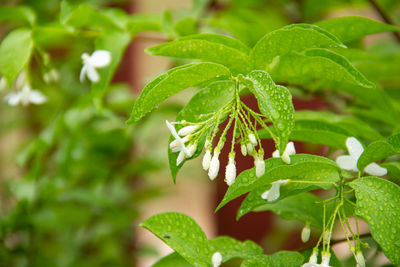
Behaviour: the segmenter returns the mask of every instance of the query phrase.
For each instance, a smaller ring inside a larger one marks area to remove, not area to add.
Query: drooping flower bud
[[[293,142],[289,142],[286,147],[284,152],[281,157],[281,154],[280,156],[280,152],[279,150],[275,150],[272,154],[272,157],[277,158],[282,157],[281,158],[285,163],[290,164],[291,162],[290,157],[288,156],[296,154],[296,149],[295,151],[294,143]]]
[[[177,156],[176,166],[178,166],[186,159],[186,155],[184,151],[182,149],[179,153],[178,158]]]
[[[219,267],[221,265],[222,261],[222,256],[220,252],[215,252],[212,256],[212,263],[213,267]]]
[[[253,152],[254,148],[253,144],[249,142],[249,143],[246,144],[246,146],[248,154],[251,154]]]
[[[265,163],[262,155],[255,155],[254,158],[254,162],[256,175],[257,177],[261,177],[265,172]]]
[[[302,230],[301,237],[302,242],[305,243],[309,241],[311,230],[309,222],[308,224],[307,222],[305,226]]]
[[[356,267],[364,267],[366,266],[364,257],[361,251],[359,249],[356,253],[356,260],[357,264]]]
[[[182,136],[186,136],[193,133],[194,132],[199,128],[199,125],[190,125],[182,128],[178,131],[178,135]]]
[[[209,169],[211,160],[211,150],[207,149],[203,158],[202,162],[202,166],[205,171],[207,171]]]
[[[192,157],[196,151],[197,149],[197,143],[192,143],[194,144],[189,145],[188,150],[190,155],[188,156],[191,157]]]
[[[231,186],[234,182],[236,177],[236,168],[235,164],[234,155],[230,155],[229,157],[229,161],[227,167],[226,165],[225,182],[229,185],[227,186]]]
[[[185,143],[190,140],[190,136],[186,136],[180,140],[176,139],[170,143],[170,146],[169,144],[171,151],[172,149],[174,153],[174,149],[175,149],[181,146],[181,142]]]
[[[280,186],[282,185],[286,185],[290,181],[287,179],[283,180],[278,180],[272,183],[272,187],[268,190],[264,192],[261,196],[262,198],[267,200],[270,202],[274,201],[278,199],[280,195]]]
[[[241,152],[243,156],[246,156],[247,154],[247,149],[245,144],[241,144]]]
[[[257,140],[254,134],[253,133],[249,133],[248,136],[248,138],[250,142],[253,146],[256,146],[257,144]]]
[[[219,171],[220,163],[218,158],[220,153],[220,151],[216,150],[215,149],[214,154],[211,160],[209,169],[208,174],[210,179],[213,180],[217,177]]]
[[[323,267],[329,267],[329,265],[331,254],[328,252],[322,252],[321,255],[322,259],[321,264]]]

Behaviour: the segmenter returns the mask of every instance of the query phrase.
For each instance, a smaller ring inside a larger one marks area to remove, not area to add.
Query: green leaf
[[[222,262],[226,262],[233,258],[240,258],[245,259],[250,257],[254,255],[258,255],[263,253],[263,249],[260,246],[253,242],[248,240],[243,242],[238,241],[230,237],[224,236],[219,236],[219,237],[209,240],[210,251],[212,255],[214,252],[220,252],[222,256]]]
[[[205,234],[193,219],[186,215],[174,212],[167,212],[159,214],[153,216],[141,223],[140,226],[150,231],[183,257],[186,261],[195,266],[209,266],[211,261],[209,248]]]
[[[356,213],[364,219],[369,225],[372,236],[379,244],[382,248],[386,256],[391,260],[394,265],[400,265],[400,254],[398,253],[400,249],[400,245],[398,241],[400,240],[400,226],[399,222],[400,214],[400,187],[392,182],[375,177],[363,177],[365,178],[360,178],[350,183],[350,186],[356,190],[357,208]]]
[[[323,225],[323,207],[321,199],[314,195],[310,193],[301,193],[301,194],[290,196],[274,203],[268,203],[258,207],[253,211],[266,211],[270,210],[281,217],[286,220],[299,220],[303,222],[307,222],[314,226],[322,229]]]
[[[147,48],[146,52],[152,55],[173,57],[175,58],[198,59],[221,64],[226,66],[234,71],[246,73],[249,67],[249,60],[248,56],[249,52],[249,48],[237,40],[222,35],[214,34],[197,34],[180,38],[174,41],[165,43],[154,47]]]
[[[345,57],[326,49],[322,48],[313,48],[311,49],[307,49],[301,52],[294,52],[289,55],[280,58],[279,62],[274,65],[270,70],[271,75],[275,81],[283,81],[307,86],[307,88],[312,89],[324,87],[340,90],[342,88],[341,83],[360,86],[364,88],[373,88],[375,85],[369,81],[356,69],[351,64]]]
[[[1,7],[0,8],[0,22],[6,20],[11,20],[16,21],[14,20],[19,20],[27,22],[30,26],[34,25],[36,21],[36,15],[34,11],[28,6],[3,6]]]
[[[300,267],[304,260],[304,257],[300,253],[291,251],[280,251],[271,255],[257,255],[243,261],[241,267],[261,267],[259,266],[266,267]]]
[[[400,31],[400,28],[395,26],[382,23],[365,17],[351,16],[344,17],[339,17],[321,21],[315,24],[331,33],[335,36],[339,38],[342,42],[347,43],[357,40],[365,36],[372,34],[384,32],[391,32]]]
[[[226,77],[230,76],[230,71],[225,67],[219,64],[211,63],[193,63],[171,69],[166,73],[159,76],[154,80],[146,85],[136,102],[133,108],[131,117],[127,123],[130,124],[138,121],[147,113],[159,104],[171,96],[189,87],[194,87],[204,82],[217,77],[226,76]]]
[[[361,155],[357,162],[357,166],[359,170],[363,170],[369,163],[375,162],[379,160],[396,154],[400,154],[400,134],[396,134],[391,136],[385,140],[379,140],[372,143],[367,147]]]
[[[191,17],[186,17],[181,19],[176,22],[173,28],[174,32],[179,36],[186,36],[196,34],[199,32],[197,28],[198,24],[198,22],[195,18]]]
[[[131,40],[129,33],[125,32],[109,31],[111,32],[107,32],[95,41],[95,50],[108,50],[111,54],[111,63],[106,67],[98,70],[100,76],[100,80],[96,83],[92,83],[92,92],[95,103],[98,110],[102,110],[102,98],[113,76],[115,71],[119,64],[126,48]]]
[[[281,57],[293,51],[301,51],[307,48],[330,47],[342,46],[341,42],[334,36],[325,30],[315,25],[303,24],[293,24],[274,31],[267,34],[261,39],[257,43],[251,52],[250,56],[253,63],[253,69],[269,70],[269,64],[273,64],[274,59]]]
[[[305,163],[307,164],[300,165],[296,168],[297,174],[288,177],[292,182],[286,185],[280,187],[280,194],[279,198],[275,203],[282,201],[287,197],[297,195],[303,192],[321,188],[326,190],[333,186],[331,185],[339,180],[339,171],[331,165],[316,163]],[[269,178],[268,181],[261,186],[255,188],[248,194],[237,212],[237,220],[246,214],[269,202],[261,197],[261,195],[272,187],[268,184],[278,179],[273,178]],[[295,182],[299,180],[299,184]],[[285,179],[282,176],[281,179]]]
[[[339,180],[339,172],[340,170],[336,163],[324,157],[305,154],[298,154],[291,156],[291,164],[284,163],[281,159],[275,158],[270,158],[265,161],[265,174],[259,178],[256,177],[254,168],[249,169],[244,171],[239,174],[232,185],[228,189],[224,197],[217,208],[216,211],[232,200],[246,193],[262,187],[268,187],[271,182],[281,179],[285,179],[308,180],[308,177],[314,176],[312,177],[318,176],[320,172],[324,171],[325,176],[320,177],[320,181],[334,182]],[[318,185],[326,190],[331,185]],[[293,186],[291,184],[283,187]]]
[[[0,73],[6,78],[9,85],[11,87],[13,82],[17,75],[21,72],[25,65],[29,62],[32,52],[33,48],[32,31],[28,29],[24,28],[19,28],[9,33],[3,40],[0,46]]]
[[[290,92],[285,87],[276,85],[267,72],[263,71],[252,71],[245,77],[239,75],[239,78],[257,98],[260,111],[270,119],[273,123],[277,132],[279,139],[276,145],[280,151],[284,151],[286,147],[289,137],[294,125],[294,109]]]
[[[185,120],[189,122],[199,122],[204,120],[203,116],[206,114],[211,114],[219,109],[233,99],[234,95],[234,85],[233,81],[229,80],[227,81],[217,81],[211,84],[194,95],[185,107],[181,110],[177,116],[176,121],[180,121]],[[183,164],[176,166],[176,161],[179,153],[173,153],[168,145],[168,152],[169,164],[173,180],[175,183],[177,174]],[[206,136],[204,135],[200,140],[195,153],[190,159],[193,159],[199,156],[202,152]],[[173,141],[173,137],[170,135],[169,143]],[[179,124],[175,129],[179,130]]]
[[[192,267],[193,265],[189,263],[181,256],[178,253],[174,252],[162,258],[155,263],[152,267]]]
[[[385,162],[381,164],[380,165],[380,166],[387,169],[390,174],[398,179],[400,179],[400,162]]]
[[[161,20],[160,16],[156,16],[148,14],[136,14],[129,16],[129,21],[127,24],[127,29],[130,33],[134,35],[140,32],[145,31],[149,31],[160,32],[161,30]]]

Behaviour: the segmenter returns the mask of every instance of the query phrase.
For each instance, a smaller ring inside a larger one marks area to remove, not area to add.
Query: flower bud
[[[226,165],[225,182],[229,185],[227,186],[231,186],[233,184],[236,177],[236,168],[235,164],[234,155],[233,156],[229,156],[229,161],[227,167]]]
[[[261,177],[265,172],[265,163],[263,159],[260,155],[256,155],[255,158],[254,162],[256,175],[257,177]]]
[[[182,145],[181,144],[180,141],[176,139],[177,140],[172,141],[169,146],[170,146],[170,149],[173,150],[178,147]],[[183,143],[186,143],[188,140],[189,142],[190,136],[185,136],[185,137],[181,139]]]
[[[180,152],[177,158],[176,165],[177,166],[178,166],[186,159],[186,155],[184,151],[183,150],[181,151]]]
[[[209,169],[211,160],[211,151],[207,149],[203,158],[202,165],[203,168],[206,172]]]
[[[196,151],[197,149],[197,143],[195,143],[191,144],[188,148],[188,149],[190,156],[188,157],[192,157]]]
[[[193,133],[194,132],[199,128],[199,125],[190,125],[182,128],[178,131],[178,135],[182,136],[186,136]]]
[[[331,255],[329,252],[322,252],[321,255],[322,259],[321,264],[323,266],[329,266],[330,259]]]
[[[256,146],[257,144],[257,140],[254,134],[253,133],[249,133],[248,136],[248,138],[250,142],[253,146]]]
[[[306,223],[305,227],[302,229],[301,238],[302,242],[305,243],[309,241],[311,230],[309,223]]]
[[[220,252],[215,252],[212,256],[212,263],[213,267],[219,267],[222,262],[222,256]]]
[[[241,152],[243,156],[246,156],[247,154],[247,149],[245,144],[241,144]]]
[[[248,154],[251,154],[253,152],[254,148],[254,145],[253,147],[252,142],[251,144],[250,142],[246,144],[246,146]]]
[[[217,177],[219,171],[220,163],[218,158],[220,153],[220,152],[215,150],[214,153],[214,154],[211,160],[209,169],[208,174],[210,179],[213,180]]]
[[[359,249],[356,253],[356,260],[357,264],[356,267],[364,267],[366,266],[364,257],[361,251]]]

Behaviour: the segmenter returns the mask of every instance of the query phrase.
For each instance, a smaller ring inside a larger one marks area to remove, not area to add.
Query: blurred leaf
[[[137,122],[147,113],[159,104],[171,96],[189,87],[194,87],[213,78],[223,76],[229,76],[230,74],[229,70],[225,67],[219,64],[211,63],[193,63],[171,69],[166,73],[159,76],[145,86],[135,104],[130,118],[126,123],[131,124]]]
[[[21,6],[0,6],[0,22],[6,20],[14,20],[19,21],[19,20],[27,22],[30,26],[34,25],[36,21],[36,15],[34,11],[28,6],[24,6],[20,5]]]
[[[395,177],[400,180],[400,162],[383,162],[385,163],[381,163],[380,166],[387,169],[390,174],[394,177]]]
[[[268,267],[275,267],[279,266],[280,267],[300,267],[303,262],[304,258],[301,254],[297,252],[287,251],[280,251],[276,253],[271,255],[257,255],[247,259],[242,262],[241,267],[261,267],[259,266]]]
[[[175,33],[179,36],[184,36],[191,35],[199,33],[198,32],[197,26],[198,22],[195,18],[190,17],[186,17],[181,19],[176,22],[173,29]]]
[[[152,265],[152,267],[192,267],[193,265],[189,263],[181,256],[178,253],[174,252],[162,258]]]
[[[355,189],[357,200],[357,214],[363,218],[368,223],[372,235],[382,248],[388,258],[396,265],[400,265],[400,255],[398,252],[400,248],[400,243],[397,241],[400,240],[400,224],[397,222],[400,217],[400,187],[394,183],[375,177],[362,177],[350,183],[350,186]]]
[[[19,28],[9,33],[3,40],[0,45],[0,72],[7,80],[10,88],[14,80],[24,67],[29,62],[33,49],[32,31],[28,29],[24,28]]]
[[[321,21],[315,24],[331,33],[335,36],[339,38],[343,43],[348,43],[368,35],[377,33],[386,32],[399,32],[400,28],[392,25],[386,24],[364,17],[350,16],[344,17],[339,17]]]
[[[158,16],[146,14],[134,14],[129,17],[129,21],[127,24],[127,28],[130,33],[134,35],[140,32],[145,31],[153,31],[157,32],[161,31],[161,18]]]
[[[211,260],[209,248],[205,234],[193,219],[183,214],[174,212],[168,212],[155,215],[144,221],[139,225],[150,231],[183,257],[186,261],[195,266],[207,266],[210,264]]]
[[[198,59],[206,61],[217,63],[224,65],[235,71],[244,72],[248,69],[249,61],[248,57],[249,49],[239,41],[222,35],[212,34],[198,34],[180,38],[174,41],[165,43],[154,47],[147,48],[145,51],[152,55],[165,56],[179,58]]]

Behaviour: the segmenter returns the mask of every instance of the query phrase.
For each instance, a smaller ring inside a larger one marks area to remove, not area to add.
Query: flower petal
[[[29,101],[34,104],[42,104],[47,101],[47,100],[46,96],[41,93],[40,91],[36,90],[32,90],[30,93],[29,97]]]
[[[288,155],[295,155],[296,153],[295,147],[293,142],[289,142],[286,147],[284,153],[286,153]]]
[[[97,83],[100,79],[99,75],[97,71],[93,66],[87,65],[86,71],[87,73],[87,75],[89,79],[90,80],[94,83]]]
[[[349,154],[357,160],[361,155],[363,153],[364,149],[361,143],[354,137],[350,137],[346,139],[346,147],[348,148]]]
[[[5,96],[4,99],[10,106],[14,106],[18,105],[21,100],[22,95],[20,91],[19,93],[11,93]]]
[[[280,157],[280,153],[279,150],[275,150],[272,154],[272,157],[275,158],[279,158]]]
[[[336,158],[336,162],[339,166],[341,168],[345,170],[354,171],[358,172],[357,165],[357,161],[351,156],[347,155],[343,155]]]
[[[111,54],[109,51],[103,50],[96,50],[90,57],[88,60],[89,63],[94,67],[99,68],[104,67],[110,64],[111,60]]]
[[[367,165],[364,169],[365,172],[371,175],[376,176],[382,176],[387,174],[387,169],[384,168],[379,166],[379,165],[375,163],[370,163],[372,164]]]

